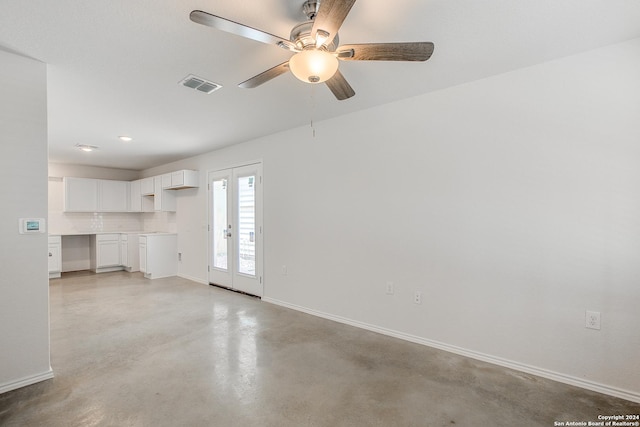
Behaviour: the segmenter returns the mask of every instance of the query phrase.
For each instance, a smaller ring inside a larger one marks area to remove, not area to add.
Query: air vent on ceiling
[[[179,83],[184,86],[204,93],[209,94],[221,88],[222,86],[218,84],[199,77],[193,75],[189,75]]]

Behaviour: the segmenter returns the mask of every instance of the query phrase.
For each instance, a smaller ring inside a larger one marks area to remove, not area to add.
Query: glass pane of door
[[[227,194],[228,190],[227,185],[227,179],[213,180],[213,195],[212,199],[213,221],[213,267],[219,269],[228,270],[228,251],[227,236],[229,231],[227,227],[228,226],[227,209]]]
[[[238,204],[237,208],[238,218],[238,273],[255,276],[256,272],[256,226],[255,203],[255,175],[238,177]]]

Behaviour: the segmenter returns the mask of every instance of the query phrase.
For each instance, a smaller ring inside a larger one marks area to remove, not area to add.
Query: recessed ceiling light
[[[133,138],[128,136],[120,136],[118,137],[121,141],[128,142],[129,142],[133,140]]]
[[[89,152],[97,150],[100,147],[83,144],[76,144],[75,147],[76,147],[82,151],[87,152]]]

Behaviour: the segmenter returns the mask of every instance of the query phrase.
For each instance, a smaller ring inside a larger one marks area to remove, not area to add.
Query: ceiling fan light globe
[[[336,72],[338,68],[338,60],[334,55],[322,50],[309,49],[295,54],[289,61],[289,67],[294,76],[303,82],[315,84],[324,82],[332,77]]]

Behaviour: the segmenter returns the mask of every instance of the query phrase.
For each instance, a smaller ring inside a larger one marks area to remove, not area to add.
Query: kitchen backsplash
[[[176,212],[157,212],[153,213],[142,213],[143,225],[143,230],[148,231],[157,231],[173,233],[177,232],[176,216]]]
[[[49,211],[49,225],[48,229],[50,234],[68,234],[90,232],[133,231],[141,231],[145,230],[143,220],[141,214],[137,213],[77,213],[53,212]]]
[[[85,213],[53,212],[49,211],[49,224],[48,229],[50,234],[66,234],[100,232],[141,231],[151,232],[154,231],[169,232],[173,233],[177,232],[176,218],[176,214],[172,212],[140,213]]]

